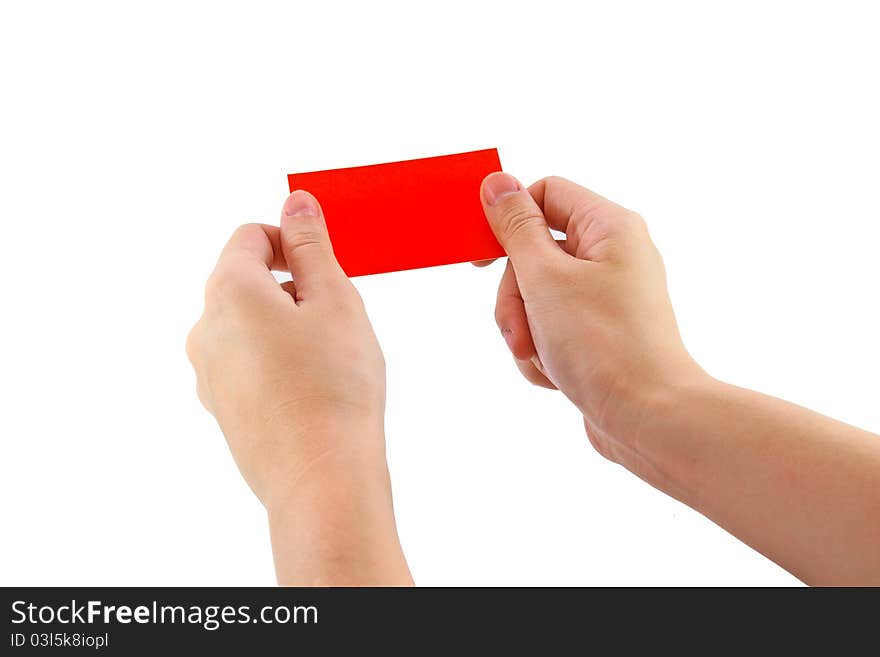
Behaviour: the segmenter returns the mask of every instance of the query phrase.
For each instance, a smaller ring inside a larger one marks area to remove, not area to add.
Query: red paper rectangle
[[[288,176],[290,190],[305,189],[321,202],[336,258],[349,277],[494,258],[505,255],[485,219],[479,195],[480,184],[485,176],[501,169],[497,149],[478,151],[390,163],[294,174]]]

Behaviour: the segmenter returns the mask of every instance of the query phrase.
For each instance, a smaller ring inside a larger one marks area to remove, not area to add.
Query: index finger
[[[272,294],[282,291],[270,270],[286,270],[286,264],[280,248],[280,234],[278,228],[257,224],[246,224],[236,230],[222,251],[206,288],[206,298],[213,298],[234,296],[236,298],[245,297],[249,298],[260,297],[264,292]]]
[[[288,271],[288,267],[282,251],[279,227],[262,224],[252,223],[238,227],[221,252],[221,259],[228,255],[243,255],[262,262],[269,269],[275,271]]]
[[[567,232],[569,221],[576,212],[589,217],[594,216],[597,210],[625,210],[623,207],[590,190],[562,177],[551,176],[537,181],[528,188],[530,194],[543,212],[548,224],[552,229],[562,232]]]

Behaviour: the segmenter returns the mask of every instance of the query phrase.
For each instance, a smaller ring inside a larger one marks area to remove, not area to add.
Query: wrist
[[[640,421],[638,431],[638,457],[658,475],[658,480],[648,482],[684,503],[702,512],[702,499],[710,475],[708,465],[723,453],[719,448],[717,427],[724,425],[726,412],[736,387],[705,375],[688,380],[655,396]]]
[[[654,367],[637,366],[629,368],[619,367],[613,375],[599,377],[600,385],[596,385],[594,377],[582,377],[594,384],[578,390],[572,398],[590,426],[616,442],[628,444],[641,429],[643,420],[648,419],[675,407],[679,400],[688,391],[706,386],[713,379],[686,353],[680,358],[671,359]]]
[[[286,489],[278,489],[266,503],[278,582],[283,585],[373,585],[412,584],[399,542],[394,517],[390,483],[384,451],[336,448],[317,455]]]
[[[260,431],[259,452],[250,449],[255,462],[244,475],[269,513],[288,505],[299,493],[299,489],[330,487],[330,475],[336,471],[350,473],[347,478],[374,487],[387,487],[388,475],[385,457],[385,441],[382,415],[374,417],[342,417],[338,414],[299,413],[277,414]]]
[[[602,422],[591,422],[591,418],[585,414],[585,423],[594,443],[603,455],[625,467],[652,485],[686,503],[691,503],[696,488],[694,466],[699,437],[689,431],[689,419],[699,414],[702,400],[719,396],[718,388],[726,385],[713,378],[692,362],[674,370],[668,368],[664,377],[641,377],[630,384],[622,382],[608,400]]]

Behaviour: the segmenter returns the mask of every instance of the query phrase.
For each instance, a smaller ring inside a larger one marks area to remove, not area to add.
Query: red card
[[[390,163],[288,175],[289,190],[304,189],[313,194],[322,206],[335,254],[344,271],[350,276],[355,276],[495,258],[506,255],[490,229],[482,209],[479,192],[482,179],[489,173],[502,170],[496,148],[471,152]]]

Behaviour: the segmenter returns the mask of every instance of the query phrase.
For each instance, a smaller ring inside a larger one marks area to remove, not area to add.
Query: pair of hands
[[[318,201],[305,191],[296,191],[286,200],[279,227],[254,224],[239,227],[224,250],[206,288],[204,313],[190,334],[186,349],[197,373],[199,398],[220,424],[243,476],[268,510],[279,579],[283,583],[406,583],[410,581],[395,529],[384,447],[385,370],[383,356],[357,291],[336,262]],[[653,471],[639,452],[640,421],[669,398],[669,392],[706,376],[684,349],[667,292],[663,263],[640,216],[560,177],[543,179],[527,189],[507,173],[493,173],[484,180],[480,193],[487,219],[509,258],[498,290],[495,319],[522,375],[533,384],[562,391],[582,412],[587,435],[599,452],[659,486],[663,474]],[[294,281],[278,284],[270,270],[289,270]],[[566,239],[557,243],[548,228],[564,232]]]

